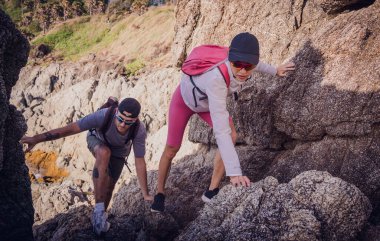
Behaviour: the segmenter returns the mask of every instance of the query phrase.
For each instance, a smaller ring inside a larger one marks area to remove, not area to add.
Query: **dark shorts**
[[[121,173],[124,166],[125,158],[117,157],[112,156],[112,152],[111,157],[109,163],[108,169],[109,171],[108,172],[110,176],[113,180],[116,183],[119,178]],[[90,134],[90,131],[87,135],[87,146],[95,158],[94,148],[98,145],[106,145],[103,141],[99,139],[95,136]]]

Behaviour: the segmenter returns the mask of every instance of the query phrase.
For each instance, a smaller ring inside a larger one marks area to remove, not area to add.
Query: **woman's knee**
[[[164,154],[167,158],[172,159],[175,157],[180,148],[181,147],[175,147],[167,145],[165,147]]]

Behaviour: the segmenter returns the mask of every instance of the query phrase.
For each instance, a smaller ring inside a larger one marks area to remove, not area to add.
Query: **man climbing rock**
[[[152,200],[147,187],[147,180],[146,163],[144,158],[145,152],[146,129],[144,125],[139,121],[138,117],[141,107],[139,102],[135,99],[131,98],[126,98],[119,103],[111,98],[99,110],[79,120],[64,127],[51,130],[42,134],[38,134],[32,137],[25,136],[21,139],[21,143],[27,144],[27,151],[30,151],[37,143],[54,140],[72,135],[88,130],[87,139],[88,148],[96,159],[93,171],[93,177],[95,200],[96,204],[94,210],[92,220],[94,232],[99,235],[103,232],[107,232],[110,228],[110,224],[107,220],[107,215],[106,211],[112,196],[115,185],[122,171],[125,161],[129,154],[133,145],[137,176],[140,185],[144,200]]]

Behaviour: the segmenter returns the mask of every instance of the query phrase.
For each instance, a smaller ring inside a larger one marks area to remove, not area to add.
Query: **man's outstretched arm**
[[[77,122],[74,122],[64,127],[55,129],[45,132],[41,134],[34,135],[33,137],[23,136],[20,141],[24,144],[28,145],[26,152],[30,151],[35,145],[41,142],[49,141],[54,140],[68,136],[76,134],[81,132],[81,131]]]

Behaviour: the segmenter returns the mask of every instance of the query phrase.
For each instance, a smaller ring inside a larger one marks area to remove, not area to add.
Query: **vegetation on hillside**
[[[62,24],[54,30],[32,41],[32,45],[36,45],[43,44],[48,45],[50,49],[55,50],[62,53],[64,57],[68,57],[81,54],[89,49],[96,44],[101,42],[105,37],[110,30],[105,23],[101,21],[97,21],[101,17],[95,17],[92,22],[90,17],[83,17],[71,22]]]
[[[170,49],[174,35],[174,32],[167,29],[174,29],[174,6],[164,6],[162,7],[154,8],[140,16],[136,14],[130,14],[110,22],[106,15],[84,16],[63,23],[56,26],[51,30],[45,34],[39,36],[31,41],[32,46],[34,49],[41,45],[47,45],[52,52],[51,56],[56,57],[60,56],[67,60],[74,61],[89,53],[102,53],[107,52],[108,55],[120,56],[118,58],[123,60],[125,67],[125,73],[128,75],[135,75],[142,68],[150,62],[165,62],[164,58],[168,58],[167,54]],[[152,28],[153,24],[157,26]]]
[[[46,32],[57,23],[81,16],[109,13],[113,14],[117,13],[118,14],[128,12],[137,12],[141,14],[146,11],[146,8],[150,5],[164,4],[166,2],[174,2],[176,1],[162,0],[116,0],[112,1],[106,0],[29,0],[0,0],[0,8],[8,14],[24,34],[31,39],[41,31]],[[109,1],[112,4],[108,5]]]
[[[136,75],[137,72],[144,67],[145,67],[145,65],[143,61],[139,59],[136,59],[129,63],[125,66],[126,74],[130,76]]]

